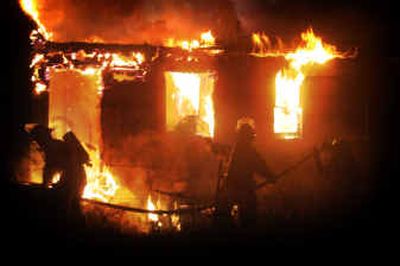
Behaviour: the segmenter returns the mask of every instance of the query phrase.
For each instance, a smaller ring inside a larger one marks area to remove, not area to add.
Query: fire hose
[[[81,199],[81,202],[82,201],[94,204],[101,206],[112,208],[124,211],[128,211],[132,212],[150,214],[164,215],[183,214],[189,214],[195,212],[201,212],[205,210],[210,209],[214,206],[212,205],[206,206],[202,206],[187,208],[179,208],[171,210],[151,210],[140,208],[131,207],[119,205],[108,203],[98,201],[89,199]]]
[[[321,173],[323,172],[323,168],[322,163],[320,157],[320,153],[325,150],[330,149],[338,145],[339,141],[335,139],[332,139],[334,140],[328,142],[324,142],[321,146],[320,148],[316,147],[310,152],[305,155],[298,161],[292,165],[288,167],[277,175],[276,175],[274,179],[276,180],[281,177],[287,175],[287,174],[295,169],[305,162],[312,158],[315,160],[316,166],[319,172]],[[255,190],[257,190],[261,188],[270,183],[272,182],[268,180],[262,182],[256,186]]]
[[[286,175],[310,159],[313,158],[316,160],[317,167],[320,171],[321,167],[321,165],[319,157],[319,153],[322,149],[321,150],[317,149],[314,149],[313,151],[303,156],[304,157],[292,165],[288,167],[273,178],[276,180]],[[271,183],[271,181],[267,180],[265,180],[256,186],[255,190],[256,190],[260,189],[266,185]]]

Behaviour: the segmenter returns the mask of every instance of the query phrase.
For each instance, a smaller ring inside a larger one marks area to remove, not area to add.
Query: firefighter
[[[54,186],[52,183],[53,176],[57,173],[61,173],[61,178],[55,187],[59,190],[63,197],[67,213],[76,214],[79,212],[80,206],[79,202],[86,184],[86,177],[83,165],[89,163],[89,156],[76,137],[71,131],[65,134],[62,140],[56,139],[52,137],[51,132],[52,130],[41,125],[37,125],[32,129],[30,133],[33,139],[37,142],[44,153],[45,157],[45,165],[43,171],[43,184],[46,188]]]
[[[65,174],[65,171],[68,167],[69,152],[66,144],[62,140],[54,139],[51,133],[52,129],[46,127],[41,125],[37,125],[29,132],[34,141],[36,141],[42,151],[43,151],[45,164],[43,170],[43,186],[47,188],[51,187],[52,183],[53,176],[57,173]]]
[[[231,153],[226,182],[228,198],[228,200],[235,210],[238,210],[239,221],[239,225],[245,228],[255,224],[257,214],[256,183],[254,179],[254,175],[257,174],[265,178],[272,183],[276,181],[275,177],[268,167],[265,161],[257,151],[253,145],[255,134],[254,123],[252,119],[243,119],[238,121],[237,134],[237,139],[234,147]]]
[[[65,190],[67,197],[67,210],[74,212],[80,213],[80,200],[83,194],[85,187],[87,183],[85,170],[83,165],[90,165],[90,160],[89,155],[83,147],[73,132],[69,130],[63,137],[64,142],[67,146],[69,151],[69,166],[66,170],[64,185]]]

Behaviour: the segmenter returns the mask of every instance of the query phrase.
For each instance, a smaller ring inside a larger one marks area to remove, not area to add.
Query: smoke
[[[113,148],[109,147],[105,148],[104,157],[105,161],[119,178],[122,185],[130,189],[135,194],[143,199],[147,198],[149,190],[157,190],[177,193],[181,193],[201,201],[208,202],[213,201],[217,178],[218,162],[217,156],[213,152],[209,141],[200,137],[177,133],[175,134],[170,134],[150,132],[145,132],[135,136],[129,136],[121,140],[121,144]]]
[[[210,29],[221,39],[228,39],[237,33],[238,21],[233,3],[229,0],[221,0],[217,1],[209,0],[171,0],[167,1],[159,0],[118,0],[114,1],[102,0],[37,0],[41,21],[49,32],[53,34],[52,40],[58,42],[81,41],[97,41],[109,43],[142,43],[161,44],[168,38],[198,38],[200,33]]]

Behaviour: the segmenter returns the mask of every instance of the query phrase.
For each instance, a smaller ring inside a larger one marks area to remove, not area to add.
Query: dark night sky
[[[371,137],[372,145],[376,145],[376,174],[381,176],[378,186],[377,197],[372,206],[370,219],[383,226],[391,217],[386,210],[394,211],[399,208],[393,206],[395,201],[393,188],[398,171],[399,153],[399,140],[393,140],[393,136],[399,136],[399,131],[394,123],[388,123],[389,119],[398,122],[399,91],[399,51],[400,46],[398,28],[400,24],[395,1],[362,0],[354,1],[338,0],[334,1],[302,0],[295,1],[281,0],[255,1],[243,10],[244,14],[262,18],[257,21],[267,26],[276,21],[281,21],[282,25],[276,26],[276,31],[285,29],[289,32],[299,32],[307,24],[317,24],[317,30],[324,31],[327,35],[334,34],[335,28],[340,34],[331,38],[344,38],[342,42],[352,44],[356,42],[364,49],[362,61],[369,67],[368,75],[376,73],[378,81],[382,81],[382,86],[372,93],[371,98],[373,116]],[[9,159],[11,148],[15,141],[14,135],[18,127],[30,119],[29,58],[30,53],[29,34],[33,27],[19,9],[17,0],[1,1],[1,18],[2,66],[1,75],[2,85],[0,98],[2,109],[1,125],[5,156],[3,162]],[[375,218],[375,214],[383,218],[378,223]],[[385,233],[390,233],[391,228],[390,221]],[[356,18],[350,18],[352,13]],[[348,32],[352,36],[345,36]]]

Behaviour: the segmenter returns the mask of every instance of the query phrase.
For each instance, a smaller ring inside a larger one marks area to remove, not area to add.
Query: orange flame
[[[39,8],[38,4],[36,0],[20,0],[19,2],[21,7],[23,11],[33,19],[37,24],[39,33],[43,35],[44,36],[46,40],[51,40],[52,36],[52,34],[48,32],[42,23],[40,19],[40,15]]]
[[[167,126],[169,130],[172,130],[187,118],[194,118],[193,123],[195,124],[187,124],[194,127],[194,132],[195,134],[207,137],[213,137],[214,133],[214,109],[212,96],[214,88],[214,79],[211,73],[172,72],[165,72],[167,96]]]
[[[209,31],[201,33],[200,38],[200,40],[195,39],[189,40],[175,40],[174,38],[170,38],[165,41],[164,45],[167,47],[180,47],[181,49],[191,51],[195,49],[202,48],[207,48],[211,47],[216,44],[215,43],[215,38],[212,34],[211,30],[209,30]]]
[[[47,86],[44,84],[40,82],[36,82],[38,83],[35,83],[34,87],[34,91],[35,95],[39,95],[46,91],[47,90]]]
[[[101,161],[100,156],[98,151],[91,151],[90,155],[92,166],[85,166],[85,170],[87,178],[87,184],[84,189],[83,198],[90,199],[98,200],[104,202],[109,202],[116,194],[119,187],[113,175],[107,166],[103,166]]]
[[[133,52],[131,56],[129,57],[119,54],[115,53],[111,54],[112,61],[111,59],[110,66],[113,67],[135,67],[141,64],[145,61],[144,56],[142,53],[138,52],[137,53]]]
[[[148,195],[147,204],[147,209],[151,211],[155,211],[156,209],[156,207],[153,202],[150,194]],[[158,222],[159,218],[157,214],[149,213],[148,215],[148,219],[153,222]]]
[[[78,52],[66,53],[59,52],[52,54],[62,56],[63,62],[58,65],[54,65],[50,66],[46,65],[49,61],[48,54],[37,53],[33,55],[30,67],[34,70],[31,78],[34,88],[34,94],[39,95],[47,90],[46,82],[40,77],[39,72],[40,68],[44,66],[46,67],[46,71],[53,68],[60,69],[75,69],[85,76],[98,75],[107,68],[116,69],[122,68],[125,70],[130,69],[137,70],[141,69],[143,64],[147,60],[142,52],[133,52],[129,55],[125,55],[121,53],[115,53],[99,52],[87,53],[82,50]],[[82,61],[89,60],[95,64],[92,65],[88,65],[84,68],[75,64],[75,60]],[[101,94],[103,89],[101,84],[99,84],[99,94]],[[133,75],[132,80],[136,78]]]
[[[281,39],[277,37],[274,38],[270,37],[263,32],[258,32],[260,33],[253,33],[251,38],[252,38],[253,47],[252,52],[251,54],[259,57],[274,56],[280,56],[284,55],[283,51],[282,50],[283,44]]]
[[[212,34],[211,30],[204,32],[201,34],[201,40],[200,44],[204,46],[205,47],[209,47],[215,45],[215,38]]]
[[[304,42],[303,46],[298,48],[294,53],[288,53],[285,57],[290,63],[292,68],[299,70],[305,65],[315,63],[319,64],[323,64],[332,59],[337,58],[342,58],[343,56],[339,54],[334,46],[323,43],[321,38],[316,36],[311,27],[307,31],[301,34],[302,41]]]
[[[281,135],[284,139],[291,139],[300,137],[302,130],[302,120],[303,110],[301,106],[301,88],[306,76],[306,71],[305,67],[314,64],[323,64],[335,58],[343,58],[343,55],[337,53],[335,47],[323,43],[320,37],[316,36],[311,28],[301,35],[303,43],[295,52],[288,53],[284,56],[288,62],[288,66],[277,73],[275,81],[275,90],[276,94],[274,112],[274,132]]]

